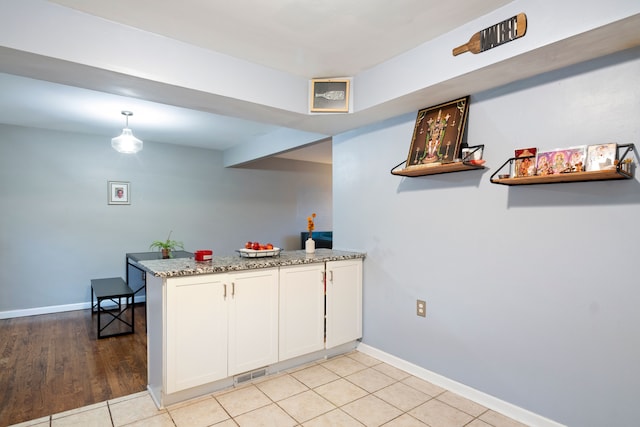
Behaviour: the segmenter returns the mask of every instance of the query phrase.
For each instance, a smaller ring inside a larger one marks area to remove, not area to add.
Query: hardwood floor
[[[96,315],[92,315],[90,309],[77,311],[0,320],[0,426],[6,426],[145,390],[147,381],[147,359],[144,304],[136,304],[135,309],[135,334],[105,338],[98,340],[96,336]]]

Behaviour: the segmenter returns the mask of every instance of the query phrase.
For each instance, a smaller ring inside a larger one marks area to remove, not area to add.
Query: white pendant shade
[[[134,114],[129,111],[122,111],[121,113],[125,116],[126,120],[126,125],[122,132],[120,136],[112,138],[111,143],[112,147],[117,151],[121,153],[130,154],[136,153],[142,150],[143,146],[143,142],[139,139],[134,136],[130,128],[128,128],[128,118]]]
[[[124,128],[121,135],[117,137],[112,138],[111,143],[112,147],[117,151],[121,153],[131,154],[136,153],[142,150],[143,146],[143,142],[134,136],[130,128]]]

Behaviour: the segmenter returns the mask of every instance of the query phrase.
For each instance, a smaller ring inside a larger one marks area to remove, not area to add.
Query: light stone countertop
[[[290,251],[281,251],[279,256],[248,258],[237,256],[214,256],[212,260],[200,262],[190,258],[164,259],[132,262],[137,266],[155,276],[164,278],[238,271],[253,269],[278,267],[282,266],[297,265],[364,258],[364,253],[326,249],[316,249],[315,253],[307,254],[304,250]]]

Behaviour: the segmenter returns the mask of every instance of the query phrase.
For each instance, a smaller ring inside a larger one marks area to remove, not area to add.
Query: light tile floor
[[[350,427],[354,426],[418,427],[422,426],[437,427],[523,427],[521,423],[357,351],[327,360],[323,359],[282,373],[272,375],[219,392],[158,410],[147,391],[22,423],[16,426],[74,426],[117,427],[121,426],[194,427],[214,426],[219,427],[259,427],[263,426],[284,427]]]

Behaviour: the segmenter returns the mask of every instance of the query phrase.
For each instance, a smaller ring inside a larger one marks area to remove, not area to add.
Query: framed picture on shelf
[[[586,166],[586,171],[597,171],[611,169],[615,169],[617,156],[617,143],[605,143],[607,144],[590,145],[587,147]]]
[[[113,205],[130,205],[130,182],[112,181],[108,181],[108,204]]]
[[[419,110],[417,116],[408,156],[406,163],[407,167],[421,165],[434,165],[453,162],[457,158],[465,130],[469,104],[469,96],[434,106]]]
[[[552,152],[538,152],[536,159],[536,174],[541,176],[550,175],[554,173],[551,167],[550,157]]]
[[[349,99],[350,79],[314,79],[311,81],[310,108],[310,112],[349,112]]]
[[[513,172],[513,177],[519,177],[534,176],[536,173],[536,158],[537,148],[530,147],[532,148],[518,149],[515,150],[515,166]]]
[[[565,173],[575,172],[579,172],[584,170],[586,146],[578,146],[569,148],[552,150],[550,151],[538,152],[537,156],[536,167],[537,175],[545,175]]]
[[[585,170],[586,154],[587,146],[578,146],[574,147],[567,148],[567,156],[569,168],[569,172],[582,172]]]

